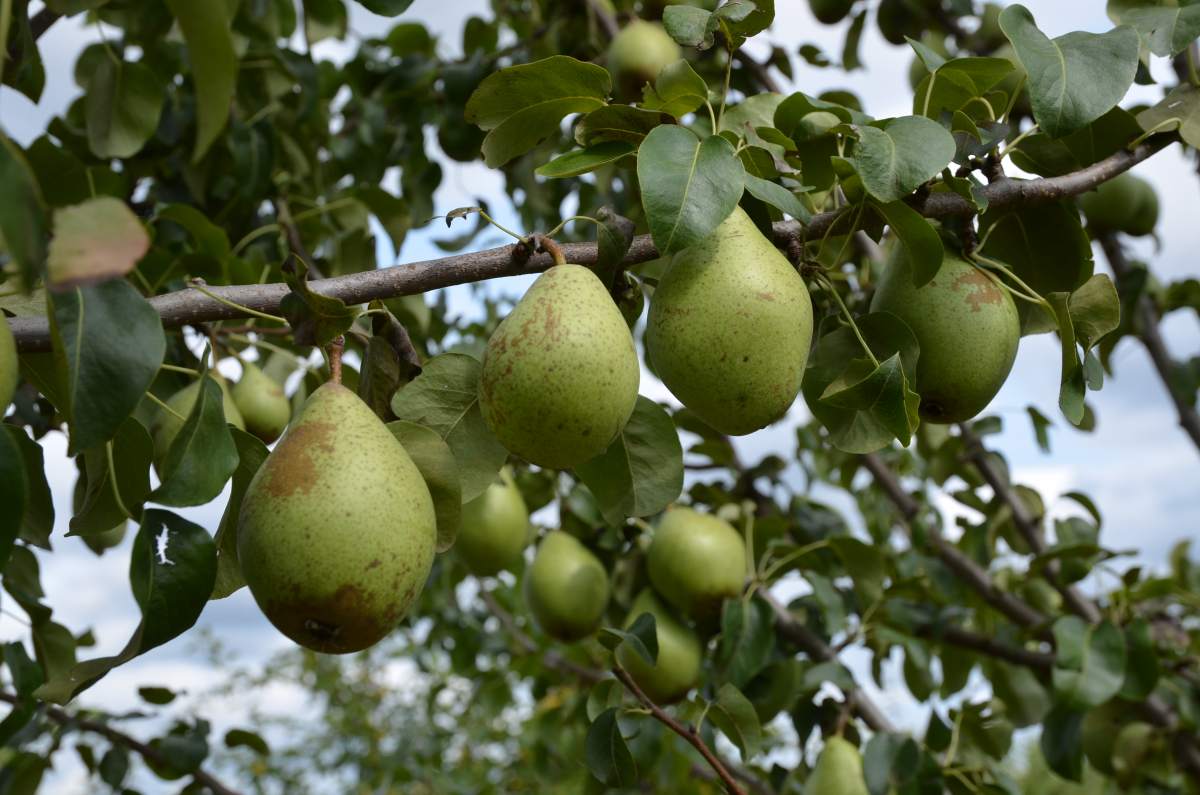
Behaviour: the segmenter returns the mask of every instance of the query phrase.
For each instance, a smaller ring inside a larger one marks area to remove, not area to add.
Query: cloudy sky
[[[1116,352],[1117,376],[1090,398],[1100,418],[1094,434],[1077,433],[1060,420],[1056,405],[1058,374],[1057,339],[1044,336],[1024,339],[1014,373],[991,407],[1006,423],[999,441],[1020,480],[1038,487],[1057,511],[1070,511],[1057,497],[1076,488],[1092,494],[1104,515],[1103,542],[1112,548],[1136,550],[1138,561],[1161,566],[1171,546],[1200,527],[1200,494],[1195,487],[1200,455],[1177,429],[1172,407],[1144,351],[1134,342],[1123,342]],[[91,626],[100,642],[93,654],[109,654],[122,647],[139,620],[127,581],[129,543],[98,560],[78,540],[64,538],[74,475],[61,435],[46,439],[46,458],[59,519],[52,555],[41,555],[44,584],[58,620],[78,633]],[[1163,282],[1200,274],[1200,225],[1194,221],[1200,186],[1192,165],[1173,147],[1135,169],[1154,183],[1163,202],[1160,251],[1153,241],[1139,241],[1135,247]],[[159,683],[199,693],[222,679],[186,635],[114,671],[80,699],[80,703],[117,711],[138,708],[137,686]],[[28,144],[77,93],[71,75],[75,55],[99,34],[71,19],[54,26],[41,41],[48,87],[37,106],[6,88],[0,88],[0,123],[17,141]],[[850,74],[810,67],[798,58],[794,87],[813,94],[829,88],[851,88],[877,118],[909,113],[908,51],[887,45],[871,27],[861,48],[867,69]],[[247,665],[257,665],[289,643],[268,626],[245,591],[207,606],[199,627],[215,635]],[[795,53],[801,44],[816,43],[831,55],[840,52],[844,30],[817,25],[801,0],[778,3],[777,22],[767,39]],[[417,0],[404,18],[420,21],[440,36],[440,50],[450,57],[457,53],[461,23],[471,14],[488,15],[487,0]],[[1026,0],[1041,28],[1053,36],[1073,30],[1103,31],[1111,27],[1100,0]],[[439,212],[474,203],[479,195],[502,207],[501,180],[481,166],[449,164],[437,201]],[[748,458],[768,452],[793,455],[795,424],[808,418],[801,400],[784,422],[738,441]],[[380,262],[409,262],[440,256],[432,241],[446,233],[440,223],[410,235],[400,253],[381,248]],[[1200,326],[1194,313],[1176,313],[1163,326],[1169,344],[1180,358],[1200,351]],[[1039,453],[1024,411],[1031,404],[1055,420],[1052,457]],[[293,714],[304,706],[303,694],[280,687],[261,692],[258,699],[265,709]],[[246,713],[246,704],[208,704],[203,710],[222,731]],[[914,728],[921,716],[900,686],[878,695],[903,713]],[[69,795],[88,791],[76,769],[67,763],[56,775],[56,791]],[[352,28],[363,34],[380,33],[393,24],[353,7]],[[6,614],[0,616],[0,642],[26,638],[26,628]],[[184,511],[191,520],[215,530],[221,509],[214,507]],[[491,283],[488,289],[518,295],[530,279],[514,278]],[[646,376],[641,391],[654,399],[671,400],[664,387]],[[455,309],[469,311],[470,293],[461,287],[450,294]],[[329,43],[318,50],[323,57],[341,59],[347,49]],[[1158,89],[1137,87],[1133,96],[1155,102]],[[498,236],[481,238],[479,246],[503,243]],[[152,781],[143,781],[143,792],[160,792]]]

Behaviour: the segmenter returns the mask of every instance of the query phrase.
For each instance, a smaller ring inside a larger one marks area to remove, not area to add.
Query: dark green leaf
[[[1082,728],[1084,713],[1063,704],[1055,704],[1045,719],[1040,740],[1041,751],[1049,767],[1061,777],[1074,781],[1081,781],[1083,767],[1083,757],[1081,744]]]
[[[1119,692],[1125,679],[1127,654],[1124,636],[1120,630],[1107,621],[1097,625],[1090,625],[1075,616],[1066,616],[1056,621],[1053,627],[1057,651],[1053,675],[1054,689],[1061,703],[1082,710],[1097,706],[1107,701]]]
[[[2,570],[20,533],[28,500],[28,481],[25,470],[25,460],[12,433],[0,433],[0,505],[6,506],[0,513],[0,570]],[[9,426],[23,436],[23,429]]]
[[[882,202],[892,202],[901,199],[938,174],[955,155],[955,143],[950,133],[939,124],[923,117],[909,116],[878,123],[879,126],[856,126],[860,139],[854,151],[853,162],[866,190]]]
[[[713,724],[732,742],[740,749],[743,759],[747,760],[758,753],[761,745],[761,726],[756,712],[753,706],[741,691],[731,683],[725,683],[719,688],[716,701],[712,703],[708,715]]]
[[[224,741],[227,748],[245,747],[262,756],[269,756],[270,752],[268,744],[259,734],[243,729],[232,729],[225,733]]]
[[[224,5],[199,4],[185,0],[165,0],[177,20],[187,45],[196,87],[197,117],[197,138],[192,160],[199,161],[218,137],[228,120],[236,86],[238,62]]]
[[[160,77],[145,64],[120,62],[108,57],[100,60],[95,71],[91,75],[86,96],[86,116],[88,140],[91,151],[99,158],[128,158],[140,151],[156,130],[162,110],[165,88]]]
[[[171,703],[175,699],[177,695],[173,690],[163,687],[158,687],[144,686],[138,688],[138,695],[145,701],[151,704],[158,705],[165,705]]]
[[[744,174],[745,188],[751,195],[802,222],[806,223],[811,220],[812,215],[804,206],[796,195],[786,188],[774,182],[747,173]]]
[[[1119,15],[1119,22],[1132,26],[1145,40],[1150,51],[1159,56],[1166,57],[1173,57],[1182,52],[1200,35],[1200,5],[1192,5],[1181,8],[1148,7],[1127,9]]]
[[[1187,82],[1171,90],[1169,94],[1156,105],[1138,114],[1137,120],[1144,130],[1166,131],[1177,130],[1184,142],[1193,147],[1200,147],[1200,89]]]
[[[35,284],[46,260],[48,229],[42,198],[37,181],[20,147],[0,132],[0,190],[6,198],[0,205],[0,234],[9,255],[16,263],[23,290],[31,290]]]
[[[23,503],[13,495],[0,499],[0,504],[9,504],[8,500],[13,498],[13,506],[23,505],[23,511],[16,508],[15,513],[21,515],[19,537],[27,543],[46,549],[50,549],[50,535],[54,525],[55,512],[49,486],[47,480],[42,446],[28,436],[24,428],[14,424],[4,424],[4,428],[19,454],[16,464],[22,467],[21,479],[24,484]],[[7,556],[8,550],[0,540],[0,569],[3,570],[3,561]],[[1,540],[5,532],[0,531]],[[5,524],[0,519],[0,527]]]
[[[637,779],[637,770],[635,761],[621,733],[617,718],[618,710],[613,707],[599,714],[589,727],[585,741],[584,760],[591,774],[601,783],[614,787],[624,787],[635,786]]]
[[[238,518],[242,501],[249,483],[269,454],[269,450],[263,442],[251,434],[231,426],[229,430],[237,450],[238,464],[232,476],[230,495],[216,533],[215,542],[217,549],[217,572],[211,599],[220,599],[231,595],[246,584],[239,565],[237,549]]]
[[[701,8],[680,4],[672,4],[663,10],[663,25],[670,36],[682,46],[706,49],[712,46],[714,39],[715,23],[712,19],[712,13]]]
[[[536,169],[537,175],[549,178],[562,178],[578,176],[617,161],[633,153],[636,148],[633,143],[618,141],[607,141],[561,155]]]
[[[721,632],[717,658],[719,667],[728,681],[739,687],[744,687],[763,670],[769,660],[775,639],[773,617],[760,600],[745,601],[740,599],[725,600],[722,611]]]
[[[458,465],[453,452],[441,435],[434,429],[408,421],[388,422],[388,428],[401,443],[418,468],[432,496],[437,520],[437,552],[444,552],[452,547],[457,536],[461,520],[462,492]]]
[[[324,346],[349,329],[354,322],[355,311],[339,299],[322,295],[311,290],[307,282],[308,265],[294,257],[283,268],[283,277],[292,291],[281,300],[280,310],[292,327],[296,343],[302,345]]]
[[[414,0],[358,0],[363,6],[373,13],[383,16],[390,17],[398,16],[407,10],[412,4]]]
[[[112,441],[83,451],[83,471],[81,475],[85,482],[82,503],[75,507],[75,515],[71,518],[69,535],[89,536],[106,533],[127,520],[126,509],[130,512],[135,522],[140,515],[142,507],[150,493],[149,469],[153,455],[153,443],[148,432],[135,417],[130,417],[122,423]],[[109,454],[111,445],[111,467]]]
[[[214,378],[205,375],[189,415],[172,442],[161,467],[162,484],[152,495],[153,501],[170,506],[204,505],[220,494],[225,484],[237,469],[239,461],[238,451],[225,418],[223,393]]]
[[[613,628],[603,628],[600,633],[601,644],[613,649],[624,643],[649,666],[655,666],[659,650],[657,629],[655,616],[648,612],[642,612],[626,630],[620,630]]]
[[[934,278],[940,268],[945,255],[943,245],[940,237],[929,221],[902,201],[896,201],[883,204],[875,203],[871,205],[884,219],[904,248],[911,267],[915,286],[920,287],[926,284]]]
[[[677,119],[703,106],[708,100],[708,86],[685,59],[681,59],[663,68],[658,75],[653,86],[645,85],[642,107],[668,114]]]

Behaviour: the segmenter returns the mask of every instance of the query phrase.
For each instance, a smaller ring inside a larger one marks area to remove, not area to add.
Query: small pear
[[[696,621],[709,621],[719,616],[724,599],[737,597],[741,592],[746,573],[745,543],[742,535],[729,524],[719,518],[684,507],[676,507],[667,511],[659,523],[647,553],[647,567],[650,580],[656,590],[675,608]]]
[[[161,468],[172,443],[185,423],[195,404],[201,384],[200,379],[195,381],[173,394],[165,403],[172,410],[160,409],[152,425],[151,432],[154,443],[154,466],[161,472]],[[223,378],[217,377],[223,396],[223,409],[227,423],[231,424],[240,429],[245,430],[245,422],[231,394],[227,383]]]
[[[812,337],[812,304],[803,280],[785,257],[760,233],[748,215],[739,207],[704,241],[677,254],[651,297],[645,339],[647,354],[657,374],[676,397],[709,425],[725,434],[744,435],[784,417],[799,392]]]
[[[1010,294],[974,265],[948,252],[935,279],[918,289],[913,286],[911,269],[902,247],[896,246],[889,264],[879,282],[870,308],[874,312],[891,312],[906,323],[920,344],[915,390],[921,397],[920,416],[929,422],[946,424],[970,420],[988,405],[1006,380],[1014,364],[1020,336],[1018,311]]]
[[[247,430],[269,445],[279,438],[291,417],[291,406],[282,386],[268,376],[253,363],[243,362],[242,376],[232,389],[232,398],[244,421]]]
[[[544,468],[567,469],[604,452],[632,416],[641,372],[629,328],[598,276],[580,265],[555,265],[539,277],[491,336],[484,354],[480,391],[480,406],[487,425],[509,451]]]
[[[641,99],[643,86],[648,83],[653,83],[662,69],[683,57],[679,46],[659,23],[635,19],[619,31],[610,44],[607,62],[619,94],[628,97]]]
[[[13,398],[18,381],[19,370],[17,353],[14,339],[6,317],[0,311],[0,417],[2,417]]]
[[[330,381],[316,390],[248,485],[239,516],[238,553],[243,575],[260,609],[283,634],[305,647],[324,653],[347,653],[367,648],[386,636],[406,614],[422,589],[431,569],[436,541],[436,522],[432,498],[417,467],[387,427],[351,390]]]
[[[526,573],[523,587],[526,601],[537,624],[547,635],[568,642],[579,640],[595,631],[607,607],[610,591],[608,575],[599,560],[577,539],[561,530],[546,535],[539,545],[533,561]]]
[[[625,625],[627,629],[641,614],[648,612],[655,617],[658,653],[655,665],[651,666],[625,643],[618,647],[616,655],[618,661],[650,699],[658,704],[669,704],[680,700],[699,682],[703,649],[696,633],[673,616],[650,589],[643,589],[632,603]]]
[[[805,784],[804,795],[869,795],[863,772],[862,759],[856,746],[839,736],[833,736],[826,739],[816,766]]]
[[[1080,195],[1079,204],[1087,219],[1089,228],[1093,233],[1120,232],[1133,236],[1144,236],[1152,234],[1157,224],[1159,213],[1159,202],[1153,187],[1148,181],[1129,173],[1124,173],[1098,186],[1096,190]]]
[[[519,564],[529,536],[529,515],[523,496],[514,481],[510,470],[506,468],[500,472],[500,480],[489,485],[483,493],[463,506],[461,524],[454,547],[471,572],[477,576],[492,576],[503,570],[512,570]]]

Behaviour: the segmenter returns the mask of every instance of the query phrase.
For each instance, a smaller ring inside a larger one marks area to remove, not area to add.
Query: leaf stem
[[[1010,142],[998,153],[997,158],[1002,161],[1006,157],[1025,139],[1039,131],[1039,126],[1036,122],[1028,129],[1020,134]]]
[[[875,367],[879,367],[880,363],[863,336],[852,314],[831,281],[825,275],[820,275],[817,280],[835,300],[843,317],[853,332],[870,361]]]
[[[179,373],[196,377],[200,377],[201,373],[194,369],[164,363],[160,365],[160,369],[166,371]]]
[[[597,219],[593,217],[584,215],[574,215],[563,220],[554,228],[545,234],[546,237],[554,237],[563,230],[567,224],[573,221],[589,221],[597,226],[601,226],[601,222]]]
[[[192,279],[189,283],[190,287],[217,302],[235,309],[250,316],[272,321],[287,325],[287,321],[285,318],[270,314],[257,311],[251,308],[228,300],[221,297],[208,290],[200,279]]]
[[[146,392],[145,396],[158,405],[162,409],[181,421],[186,422],[186,417],[180,414],[165,402],[151,392]]]

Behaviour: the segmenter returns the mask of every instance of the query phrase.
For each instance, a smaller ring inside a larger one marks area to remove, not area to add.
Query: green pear
[[[0,311],[0,417],[2,417],[8,406],[12,401],[18,381],[19,370],[17,353],[14,339],[6,317]]]
[[[351,390],[330,381],[316,390],[248,485],[241,507],[237,543],[240,566],[250,590],[263,613],[284,634],[302,646],[324,653],[347,653],[367,648],[388,634],[406,614],[422,589],[431,569],[436,541],[434,504],[420,472],[396,438]]]
[[[806,782],[804,791],[805,795],[869,795],[863,772],[862,759],[856,746],[839,736],[833,736],[826,739],[816,766]]]
[[[627,670],[641,689],[657,704],[669,704],[680,700],[699,682],[703,649],[696,633],[672,615],[650,589],[643,589],[632,603],[625,625],[627,629],[641,614],[648,612],[655,617],[658,648],[656,664],[651,666],[625,643],[618,647],[616,657],[621,666]]]
[[[640,98],[643,86],[648,83],[653,83],[662,69],[683,57],[678,45],[660,24],[636,19],[627,24],[612,40],[608,52],[607,64],[619,94],[627,97]]]
[[[946,424],[968,420],[984,409],[1004,384],[1015,360],[1020,334],[1018,311],[1010,294],[974,265],[948,252],[935,279],[918,289],[913,286],[912,273],[902,246],[896,246],[878,285],[870,308],[874,312],[891,312],[906,323],[920,344],[915,390],[921,396],[920,415],[929,422]]]
[[[243,371],[240,379],[231,390],[233,400],[244,421],[247,430],[269,445],[279,438],[291,417],[291,406],[282,386],[268,376],[253,363],[243,361]]]
[[[487,425],[509,451],[545,468],[565,469],[588,460],[605,451],[630,418],[637,398],[640,370],[629,328],[598,276],[579,265],[555,265],[539,277],[491,336],[484,354],[480,391],[480,406]]]
[[[839,23],[847,16],[855,0],[809,0],[811,11],[818,21],[830,25]]]
[[[574,537],[562,531],[555,531],[546,535],[539,545],[532,564],[526,571],[523,588],[526,601],[535,620],[544,633],[560,640],[570,642],[586,637],[596,630],[607,607],[610,593],[608,574],[598,559]]]
[[[676,255],[651,298],[645,335],[646,352],[657,374],[676,397],[710,426],[726,434],[744,435],[784,417],[800,388],[812,336],[812,305],[805,283],[786,258],[761,234],[747,214],[739,206],[706,240]]]
[[[1093,233],[1120,232],[1133,236],[1143,236],[1152,234],[1157,224],[1159,213],[1159,202],[1153,187],[1149,182],[1130,173],[1124,173],[1098,186],[1096,190],[1080,195],[1079,204],[1087,219],[1089,228]]]
[[[172,443],[185,423],[194,406],[199,392],[201,381],[197,379],[168,398],[166,405],[170,410],[160,408],[152,424],[151,432],[154,444],[154,455],[153,459],[156,469],[160,471]],[[227,422],[242,430],[246,428],[243,417],[237,406],[224,378],[216,377],[223,396],[223,409]]]
[[[741,593],[746,573],[745,543],[742,535],[728,523],[717,517],[683,507],[676,507],[667,511],[659,523],[646,556],[649,578],[655,589],[674,607],[687,616],[699,621],[708,621],[719,616],[724,599],[737,597]]]
[[[502,570],[511,570],[519,564],[529,536],[529,515],[523,496],[514,481],[510,470],[506,468],[500,473],[500,480],[491,484],[483,493],[463,506],[461,524],[454,547],[471,572],[477,576],[491,576]]]

